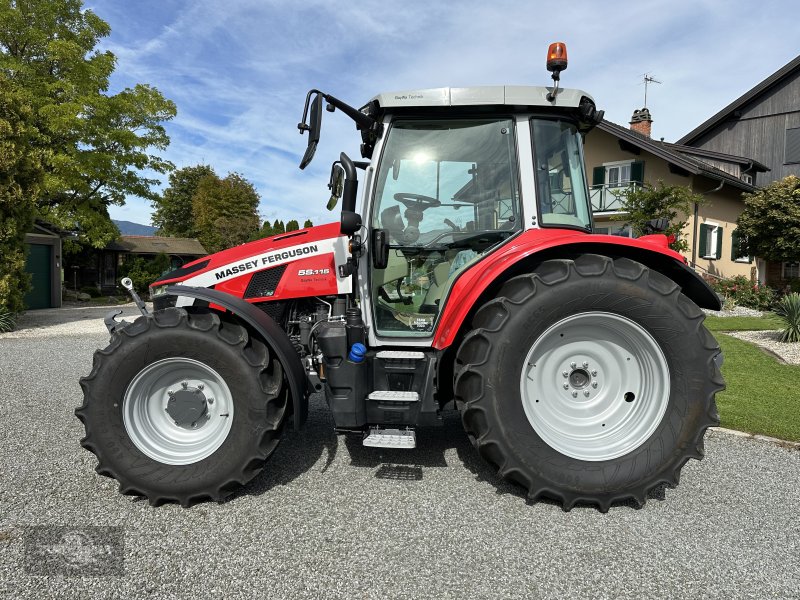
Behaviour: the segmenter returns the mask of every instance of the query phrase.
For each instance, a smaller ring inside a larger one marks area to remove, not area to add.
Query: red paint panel
[[[476,264],[458,278],[448,296],[434,335],[433,348],[443,349],[451,345],[467,315],[480,296],[490,284],[515,263],[531,255],[553,247],[579,243],[606,244],[610,246],[627,246],[661,254],[685,263],[685,259],[678,253],[668,248],[668,241],[665,235],[650,235],[635,239],[617,236],[588,234],[570,230],[542,229],[527,230]]]

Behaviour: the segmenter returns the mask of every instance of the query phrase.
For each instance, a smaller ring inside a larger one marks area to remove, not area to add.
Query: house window
[[[796,128],[787,129],[785,137],[785,159],[784,164],[800,163],[800,127]]]
[[[782,262],[782,279],[787,280],[793,279],[800,278],[800,262]]]
[[[712,223],[705,223],[700,225],[699,236],[699,253],[701,258],[712,260],[720,259],[722,252],[722,229],[718,224]]]
[[[631,163],[624,164],[610,165],[605,166],[605,183],[610,187],[626,186],[631,180]]]
[[[741,180],[750,185],[754,184],[753,183],[753,179],[751,174],[746,174],[746,173],[741,175]]]
[[[753,260],[749,257],[745,248],[745,238],[738,233],[738,228],[731,233],[731,260],[738,262],[749,263]]]

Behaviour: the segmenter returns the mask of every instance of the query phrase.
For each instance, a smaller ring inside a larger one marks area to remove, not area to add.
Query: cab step
[[[423,360],[425,356],[424,352],[414,351],[387,350],[377,352],[376,358],[390,360]]]
[[[367,400],[382,402],[410,403],[419,402],[419,395],[417,392],[409,391],[376,390],[370,393]]]
[[[363,446],[368,447],[388,448],[411,449],[416,448],[416,435],[414,430],[408,428],[404,429],[383,429],[379,427],[371,427],[363,440]]]

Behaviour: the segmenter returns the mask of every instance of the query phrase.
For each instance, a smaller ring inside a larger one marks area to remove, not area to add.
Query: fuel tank
[[[349,255],[348,238],[340,234],[340,224],[336,222],[272,236],[228,249],[191,262],[178,269],[166,274],[150,285],[152,296],[158,296],[161,287],[171,284],[213,288],[252,302],[350,293],[352,285],[351,276],[340,277],[338,267],[345,264]]]

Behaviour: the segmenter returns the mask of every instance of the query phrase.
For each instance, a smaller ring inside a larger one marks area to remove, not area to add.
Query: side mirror
[[[389,243],[387,231],[382,229],[374,229],[372,237],[372,245],[370,249],[372,257],[372,264],[375,269],[384,269],[388,266],[389,250]]]
[[[339,161],[335,161],[332,165],[330,178],[328,187],[331,191],[331,196],[326,206],[327,210],[332,211],[337,204],[343,193],[345,176],[345,172]]]
[[[344,180],[342,196],[342,209],[340,227],[340,231],[346,235],[351,235],[357,232],[361,226],[361,216],[355,212],[358,183],[355,165],[346,153],[342,152],[340,155],[340,165],[344,172]]]
[[[310,105],[309,125],[305,125],[305,111],[303,117],[304,121],[297,126],[301,132],[308,131],[309,135],[308,145],[300,164],[300,169],[304,169],[310,163],[313,158],[320,138],[323,100],[322,95],[318,93],[314,98]]]

